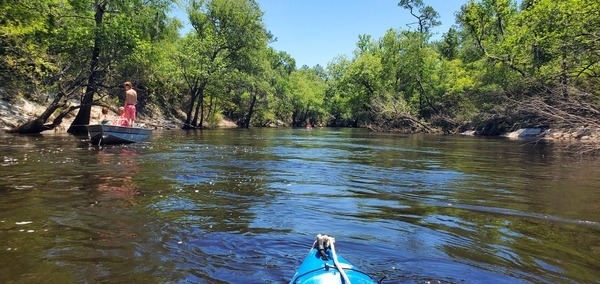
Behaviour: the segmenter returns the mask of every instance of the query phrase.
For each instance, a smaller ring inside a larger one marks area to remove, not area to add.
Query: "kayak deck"
[[[340,268],[343,269],[350,283],[355,284],[359,283],[364,284],[372,284],[377,283],[367,274],[359,270],[343,257],[334,254],[330,248],[326,248],[325,250],[320,250],[313,246],[309,253],[302,263],[294,276],[290,282],[290,284],[309,284],[340,283],[345,283],[342,275],[335,265],[334,260],[336,256]],[[327,255],[323,258],[323,253]]]

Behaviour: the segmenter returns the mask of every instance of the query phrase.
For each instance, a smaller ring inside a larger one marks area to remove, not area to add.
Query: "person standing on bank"
[[[137,102],[137,93],[136,91],[132,89],[132,85],[131,82],[125,82],[124,85],[126,98],[125,96],[125,117],[127,120],[127,124],[130,128],[134,126],[134,121],[136,117],[136,108],[135,106]]]

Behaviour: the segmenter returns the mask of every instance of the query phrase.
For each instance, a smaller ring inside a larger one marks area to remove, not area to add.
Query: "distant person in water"
[[[135,126],[134,125],[134,121],[136,117],[136,111],[137,97],[137,93],[136,91],[132,89],[132,85],[131,82],[125,82],[124,85],[126,98],[125,96],[125,117],[127,120],[127,125],[131,127]]]
[[[102,112],[98,120],[99,120],[100,124],[104,125],[110,122],[110,119],[108,117],[108,111],[109,111],[108,107],[103,107],[102,110]]]
[[[119,107],[118,112],[119,116],[118,118],[114,120],[112,124],[118,126],[128,126],[128,120],[125,115],[126,112],[124,107]]]

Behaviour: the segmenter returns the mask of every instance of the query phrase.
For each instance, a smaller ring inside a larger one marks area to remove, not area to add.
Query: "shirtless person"
[[[125,82],[124,85],[126,93],[125,102],[125,117],[127,120],[127,124],[130,128],[134,126],[134,122],[136,115],[136,108],[135,106],[137,102],[137,93],[136,91],[132,89],[132,85],[131,82]]]

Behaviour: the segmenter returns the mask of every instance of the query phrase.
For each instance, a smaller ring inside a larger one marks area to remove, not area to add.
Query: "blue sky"
[[[396,0],[257,0],[264,14],[263,19],[267,27],[278,40],[270,45],[275,49],[287,52],[295,59],[298,68],[305,64],[311,67],[317,64],[327,67],[327,63],[337,56],[342,54],[351,58],[360,34],[369,34],[375,39],[379,39],[390,28],[399,28],[408,29],[407,25],[416,21],[408,11],[398,6]],[[425,5],[430,5],[439,13],[442,24],[434,29],[435,38],[440,38],[442,34],[455,24],[455,14],[467,0],[424,0]]]
[[[267,27],[278,40],[270,45],[275,49],[287,52],[295,59],[298,69],[303,65],[313,66],[319,64],[326,68],[328,63],[338,55],[345,55],[351,58],[360,34],[370,34],[374,39],[378,39],[390,28],[399,28],[408,29],[407,24],[416,22],[407,10],[397,6],[398,0],[257,0],[264,14],[263,19]],[[442,24],[434,29],[434,38],[438,38],[455,23],[455,14],[467,0],[424,0],[425,5],[430,5],[439,13]],[[184,13],[178,12],[172,13],[186,22]]]

